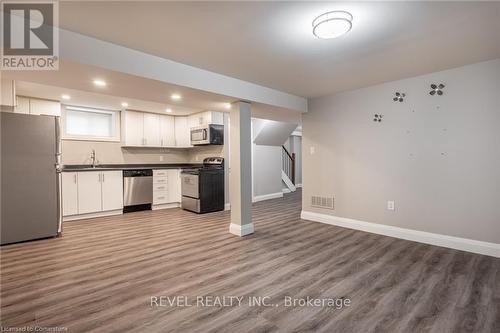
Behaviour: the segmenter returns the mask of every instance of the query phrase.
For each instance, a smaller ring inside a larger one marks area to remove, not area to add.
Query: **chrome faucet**
[[[92,166],[94,169],[98,165],[98,161],[96,157],[96,154],[95,149],[92,149],[91,156],[90,155],[92,162]]]

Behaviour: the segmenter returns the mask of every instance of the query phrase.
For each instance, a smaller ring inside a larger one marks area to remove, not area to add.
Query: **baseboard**
[[[283,188],[282,191],[282,193],[291,193],[291,190],[287,188]]]
[[[150,208],[153,210],[169,209],[172,208],[178,208],[180,207],[180,203],[169,203],[165,204],[162,204],[154,205]]]
[[[231,223],[230,225],[229,232],[233,234],[242,237],[240,236],[245,236],[253,233],[254,231],[254,227],[253,223],[252,223],[241,225]]]
[[[358,230],[397,238],[444,247],[480,254],[487,255],[500,258],[500,244],[493,243],[451,236],[414,230],[403,228],[373,223],[335,216],[313,212],[305,211],[301,211],[301,218],[303,219]]]
[[[225,211],[229,211],[230,209],[230,203],[225,203],[224,209]]]
[[[253,198],[253,202],[257,202],[266,200],[278,198],[282,198],[283,196],[283,192],[276,192],[278,193],[274,193],[262,195],[256,196]]]
[[[92,218],[103,217],[123,214],[123,210],[121,208],[120,210],[116,210],[101,212],[91,213],[76,215],[67,216],[63,216],[63,222]]]

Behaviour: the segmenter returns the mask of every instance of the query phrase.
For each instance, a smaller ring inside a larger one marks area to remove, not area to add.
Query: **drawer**
[[[160,192],[154,192],[153,195],[153,204],[163,204],[168,203],[168,192],[164,191]]]
[[[166,176],[162,177],[163,176],[157,176],[159,177],[154,176],[153,179],[153,183],[156,184],[167,184],[168,182],[167,178]]]
[[[167,175],[167,170],[165,169],[161,170],[153,170],[153,176],[156,177],[166,177]]]
[[[168,189],[167,184],[160,183],[156,183],[154,184],[153,185],[153,190],[154,192],[161,191],[167,191]]]

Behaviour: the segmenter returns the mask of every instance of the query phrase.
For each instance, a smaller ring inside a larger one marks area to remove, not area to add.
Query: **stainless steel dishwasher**
[[[137,170],[123,170],[124,190],[124,213],[142,210],[150,210],[153,199],[153,173],[151,169],[141,169]]]

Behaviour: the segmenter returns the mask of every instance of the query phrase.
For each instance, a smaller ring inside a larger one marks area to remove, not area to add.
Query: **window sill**
[[[116,138],[97,138],[99,137],[94,138],[76,137],[62,137],[62,140],[65,141],[86,141],[101,142],[120,143],[121,141],[120,139]]]

